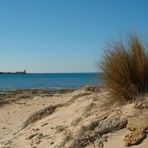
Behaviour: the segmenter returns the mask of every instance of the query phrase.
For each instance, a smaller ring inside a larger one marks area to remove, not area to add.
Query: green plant
[[[135,35],[131,34],[129,37],[127,42],[119,41],[112,42],[107,48],[108,49],[100,66],[103,71],[103,80],[106,86],[111,89],[111,94],[112,94],[117,101],[117,99],[130,100],[135,99],[135,97],[144,94],[148,91],[148,58],[147,49],[144,43]]]

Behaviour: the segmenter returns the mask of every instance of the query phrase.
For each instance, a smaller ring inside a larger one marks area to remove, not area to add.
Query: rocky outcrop
[[[129,117],[128,120],[127,128],[132,131],[132,132],[126,135],[124,139],[125,143],[125,144],[127,147],[130,146],[140,144],[146,137],[146,130],[148,130],[148,119],[146,117],[140,116],[136,116],[134,117]]]
[[[94,85],[89,85],[85,87],[85,91],[96,92],[100,92],[100,88],[98,86]]]
[[[145,129],[143,127],[142,129],[138,129],[129,134],[126,135],[124,141],[125,141],[125,145],[128,147],[129,146],[140,144],[146,137]]]
[[[89,132],[89,134],[82,136],[80,134],[80,138],[76,139],[74,144],[72,145],[75,145],[71,147],[73,148],[74,147],[77,146],[75,147],[81,148],[86,146],[91,143],[94,143],[96,140],[101,138],[103,134],[106,134],[110,132],[117,131],[126,127],[127,123],[127,119],[126,118],[122,118],[119,116],[114,116],[116,117],[112,117],[102,121],[94,130],[94,133],[93,131],[91,135]]]
[[[97,132],[101,134],[101,135],[104,134],[115,131],[125,128],[127,124],[127,119],[125,118],[117,117],[113,117],[115,118],[110,118],[106,120],[103,121],[99,126],[97,130]]]

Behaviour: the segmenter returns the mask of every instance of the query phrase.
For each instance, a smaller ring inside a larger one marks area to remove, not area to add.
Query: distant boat
[[[26,70],[22,71],[12,72],[0,72],[0,74],[27,74]]]

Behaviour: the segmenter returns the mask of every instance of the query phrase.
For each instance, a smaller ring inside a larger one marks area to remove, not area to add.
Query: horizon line
[[[24,74],[79,74],[83,73],[81,74],[86,73],[86,74],[89,73],[103,73],[101,72],[27,72]],[[0,72],[0,74],[12,74],[10,73],[15,74],[19,74],[19,72]],[[20,73],[21,75],[21,72]],[[22,73],[23,75],[23,72]]]
[[[27,74],[66,74],[67,73],[67,74],[80,73],[101,73],[99,72],[94,72],[96,71],[92,72],[27,72]]]

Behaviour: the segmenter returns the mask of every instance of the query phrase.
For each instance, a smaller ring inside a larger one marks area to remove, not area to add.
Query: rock
[[[126,147],[127,146],[128,147],[134,145],[140,144],[146,137],[145,129],[141,128],[142,129],[138,129],[129,134],[126,135],[124,139]]]
[[[110,132],[116,131],[122,129],[126,127],[127,123],[127,119],[126,118],[114,117],[115,118],[110,118],[106,120],[105,120],[102,122],[101,123],[97,128],[98,128],[97,131],[97,133],[102,134],[100,135],[106,134]]]
[[[100,91],[99,87],[95,85],[90,85],[85,87],[85,91],[96,92]]]
[[[43,127],[49,124],[47,123],[45,123],[40,126]]]
[[[38,134],[34,133],[36,134],[32,134],[26,139],[29,140],[30,140],[36,136]]]
[[[75,147],[80,148],[78,147],[82,148],[80,147],[85,147],[91,143],[93,143],[98,139],[99,139],[103,141],[100,142],[106,142],[108,137],[102,137],[102,136],[104,135],[102,134],[107,134],[107,133],[119,130],[125,128],[127,124],[127,120],[126,118],[122,118],[118,116],[110,118],[109,118],[101,122],[98,126],[99,127],[94,128],[94,130],[92,134],[90,134],[90,133],[85,135],[81,137],[76,139],[74,143],[74,147],[73,145],[72,148]],[[101,139],[101,137],[103,138]]]
[[[33,129],[35,128],[31,129],[34,131],[39,131],[41,129],[37,128]]]
[[[54,143],[55,142],[51,142],[50,145],[53,145]]]

